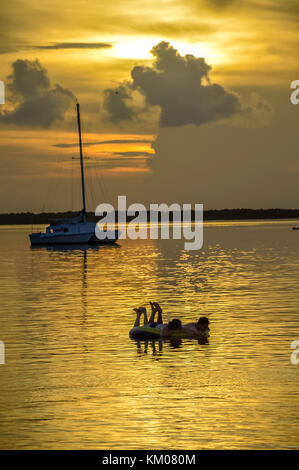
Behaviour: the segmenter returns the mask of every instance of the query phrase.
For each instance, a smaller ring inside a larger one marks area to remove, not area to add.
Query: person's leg
[[[144,326],[147,325],[148,325],[147,313],[146,308],[143,308],[144,320]]]
[[[136,308],[134,309],[133,309],[136,313],[137,314],[136,319],[134,325],[134,327],[139,327],[140,325],[140,319],[141,313],[140,309]]]
[[[149,319],[149,323],[150,323],[154,322],[155,318],[155,316],[156,310],[154,305],[151,301],[150,303],[151,307],[151,314]]]
[[[163,324],[162,315],[162,310],[159,304],[158,303],[154,303],[154,304],[156,308],[157,313],[158,311],[158,316],[157,323],[159,324]]]

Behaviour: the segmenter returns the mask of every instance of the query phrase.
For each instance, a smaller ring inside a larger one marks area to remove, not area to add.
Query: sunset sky
[[[117,195],[126,194],[129,202],[176,202],[203,203],[205,208],[264,207],[299,208],[299,107],[290,103],[290,83],[299,78],[298,30],[299,4],[298,0],[158,0],[71,0],[11,0],[1,7],[1,79],[5,84],[6,103],[0,106],[1,188],[1,212],[40,211],[80,209],[79,170],[76,127],[75,100],[80,102],[86,168],[88,209],[92,211],[99,202],[115,202]]]

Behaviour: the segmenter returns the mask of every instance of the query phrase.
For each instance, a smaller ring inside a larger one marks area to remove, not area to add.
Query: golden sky
[[[87,177],[92,179],[92,172],[99,172],[106,186],[110,188],[110,201],[118,194],[126,194],[136,201],[156,202],[152,198],[174,201],[201,202],[210,207],[296,207],[299,195],[296,133],[298,128],[298,109],[289,103],[290,81],[299,79],[298,36],[299,2],[295,0],[243,0],[114,0],[45,0],[11,0],[2,7],[1,33],[1,77],[6,87],[6,104],[1,106],[0,132],[1,140],[1,212],[28,210],[40,211],[47,187],[53,185],[57,174],[64,183],[47,209],[69,208],[58,199],[66,191],[74,191],[73,182],[78,176],[76,165],[76,132],[75,109],[68,96],[72,93],[80,101],[86,154]],[[218,86],[226,111],[219,112],[219,102],[209,101],[208,85],[212,94]],[[190,110],[190,98],[187,87],[194,87],[194,110]],[[185,192],[181,184],[181,174],[191,182]],[[170,44],[156,49],[156,57],[151,52],[161,42]],[[172,67],[171,54],[176,49],[176,63]],[[211,67],[207,72],[198,70],[206,64]],[[161,69],[164,75],[163,87],[159,81]],[[185,59],[192,54],[197,60]]]

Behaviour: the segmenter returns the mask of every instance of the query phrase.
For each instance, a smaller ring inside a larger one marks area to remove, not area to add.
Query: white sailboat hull
[[[29,235],[30,239],[32,245],[41,245],[64,244],[78,244],[91,243],[100,244],[115,243],[119,236],[119,232],[116,230],[110,230],[103,232],[104,236],[101,240],[96,235],[95,230],[96,224],[87,222],[83,223],[73,223],[65,224],[67,223],[47,227],[46,232],[33,233]]]
[[[48,236],[45,234],[36,234],[34,233],[30,235],[30,240],[32,245],[56,244],[71,244],[84,243],[88,243],[92,237],[92,236],[88,234],[86,235],[79,234],[75,235],[62,235]]]

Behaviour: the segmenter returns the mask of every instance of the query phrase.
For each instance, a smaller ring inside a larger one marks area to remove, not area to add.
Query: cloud
[[[133,170],[139,168],[143,168],[147,169],[144,158],[135,158],[133,162],[131,158],[124,158],[118,157],[114,156],[116,157],[104,159],[99,162],[97,162],[97,168],[99,164],[101,169],[109,169],[126,168],[130,168]]]
[[[153,143],[153,140],[140,139],[114,139],[110,140],[98,141],[88,142],[84,142],[84,147],[89,146],[101,145],[108,144],[136,144],[140,143],[151,144]],[[55,147],[62,148],[69,148],[76,147],[79,145],[76,143],[61,143],[60,144],[56,144],[52,145]]]
[[[256,92],[252,92],[248,100],[247,106],[244,108],[244,112],[251,116],[253,118],[252,121],[254,121],[254,119],[258,120],[260,119],[262,124],[263,121],[267,123],[267,117],[271,115],[272,111],[272,108],[267,101],[260,97]]]
[[[104,108],[108,111],[111,121],[116,123],[122,120],[133,120],[134,116],[133,110],[128,103],[131,99],[131,92],[130,85],[126,83],[122,84],[124,85],[120,85],[116,88],[112,89],[110,88],[105,90],[104,95]]]
[[[109,43],[74,43],[62,42],[60,43],[54,43],[47,45],[32,46],[33,49],[50,50],[72,49],[98,49],[109,48],[113,47],[113,45]]]
[[[214,11],[219,14],[226,12],[231,17],[232,13],[236,13],[244,15],[250,15],[253,13],[259,14],[263,20],[267,17],[267,19],[274,19],[275,16],[280,22],[287,20],[287,21],[292,23],[298,21],[299,11],[298,0],[286,0],[282,3],[281,0],[249,0],[241,2],[237,2],[236,0],[203,0],[203,2],[198,2],[198,0],[190,0],[189,3],[197,13],[202,11],[203,6],[206,5],[208,9],[216,10]]]
[[[205,2],[206,4],[214,9],[219,10],[225,9],[235,3],[235,0],[206,0]]]
[[[86,49],[103,49],[112,48],[114,44],[106,43],[82,43],[62,42],[58,43],[54,42],[49,44],[43,45],[22,44],[17,46],[7,45],[7,40],[3,40],[3,44],[6,43],[6,45],[0,47],[0,54],[5,54],[18,51],[25,50],[25,51],[30,50],[55,50]],[[7,39],[4,35],[0,35],[0,37]]]
[[[37,59],[32,61],[19,59],[12,63],[12,67],[13,71],[8,77],[8,82],[7,87],[12,93],[16,95],[20,95],[25,98],[29,96],[37,95],[39,93],[50,88],[50,81],[48,77],[46,70]]]
[[[249,107],[244,109],[239,95],[216,83],[211,82],[209,74],[211,70],[211,65],[207,64],[204,58],[198,58],[193,55],[188,54],[184,56],[180,55],[177,50],[167,42],[163,41],[153,47],[151,52],[155,58],[152,66],[135,66],[131,72],[131,81],[120,84],[117,88],[106,90],[104,105],[112,122],[137,119],[139,115],[155,106],[160,108],[159,127],[175,127],[189,124],[200,125],[233,117],[237,115],[250,115]],[[134,101],[133,96],[137,92],[144,98],[145,106],[139,109],[133,108]]]
[[[153,155],[153,153],[152,152],[142,151],[126,151],[122,152],[114,152],[113,154],[118,156],[131,157],[152,157]]]
[[[38,60],[25,60],[19,59],[12,63],[12,72],[7,79],[7,88],[11,94],[11,102],[13,109],[3,112],[0,116],[0,121],[15,125],[48,128],[55,122],[63,119],[66,112],[70,107],[73,101],[76,101],[74,94],[70,91],[57,84],[52,87],[46,70]]]
[[[44,93],[36,95],[24,100],[23,102],[18,105],[14,111],[4,114],[1,118],[4,122],[23,126],[47,128],[51,126],[55,121],[62,120],[65,112],[69,109],[71,102],[68,90],[65,90],[61,87],[57,85],[55,88],[49,90]]]

